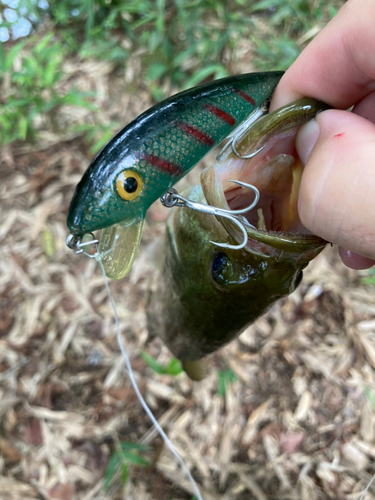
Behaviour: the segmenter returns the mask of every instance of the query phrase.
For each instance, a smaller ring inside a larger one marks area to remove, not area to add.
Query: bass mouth
[[[209,204],[232,210],[242,209],[250,205],[254,198],[252,190],[242,188],[228,181],[237,180],[255,186],[258,190],[260,195],[259,200],[254,209],[245,213],[242,217],[249,238],[246,246],[248,250],[268,256],[277,254],[281,251],[294,253],[324,247],[327,242],[312,234],[302,223],[298,214],[298,196],[303,170],[303,166],[298,157],[294,144],[296,131],[295,129],[280,137],[274,137],[267,145],[262,152],[250,159],[240,159],[232,154],[223,161],[203,171],[201,179],[203,191]],[[238,231],[227,221],[220,221],[231,236],[238,241]]]
[[[248,160],[242,160],[232,157],[229,161],[230,165],[218,167],[218,172],[223,188],[224,196],[231,210],[240,209],[249,205],[253,196],[251,192],[240,188],[226,182],[231,177],[235,176],[235,179],[255,186],[261,195],[255,209],[245,214],[247,221],[258,230],[269,232],[286,234],[303,237],[312,234],[303,226],[298,214],[298,196],[303,170],[303,166],[293,146],[295,132],[292,138],[284,138],[282,149],[279,144],[274,145],[270,144],[265,151],[259,154],[255,158]]]

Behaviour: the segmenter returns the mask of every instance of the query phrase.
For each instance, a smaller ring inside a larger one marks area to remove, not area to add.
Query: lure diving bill
[[[213,148],[236,129],[247,117],[270,97],[283,73],[279,71],[239,75],[217,80],[177,94],[152,107],[118,132],[96,156],[78,184],[69,209],[67,224],[70,231],[69,246],[76,248],[84,234],[104,228],[98,249],[104,253],[103,262],[108,277],[121,279],[130,269],[138,251],[146,211],[150,205],[186,174]]]
[[[274,302],[294,291],[302,280],[302,271],[313,258],[321,252],[327,242],[309,233],[302,225],[298,217],[297,203],[302,167],[294,149],[295,127],[314,117],[317,112],[327,109],[327,105],[310,99],[304,99],[264,117],[239,139],[233,150],[220,155],[218,163],[204,170],[201,176],[201,184],[189,190],[183,195],[194,202],[205,203],[224,210],[234,210],[248,206],[254,197],[254,192],[229,182],[235,180],[255,186],[261,194],[256,208],[241,218],[248,235],[247,245],[242,250],[224,249],[212,243],[223,241],[237,242],[240,237],[238,227],[227,218],[217,217],[184,208],[175,208],[169,216],[163,251],[164,262],[150,292],[147,308],[148,329],[151,336],[159,335],[172,353],[181,360],[188,375],[195,380],[203,378],[207,364],[201,359],[229,342],[269,309]],[[288,154],[280,154],[280,137],[284,140],[291,138]],[[252,155],[262,147],[263,154]],[[241,158],[238,151],[249,159]]]

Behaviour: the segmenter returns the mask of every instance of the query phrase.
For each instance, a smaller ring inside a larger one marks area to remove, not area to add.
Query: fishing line
[[[204,500],[197,485],[184,461],[154,416],[140,392],[136,381],[134,375],[129,358],[125,349],[121,335],[121,331],[115,303],[109,287],[108,281],[102,261],[102,256],[98,251],[95,256],[103,274],[106,290],[114,313],[118,344],[119,344],[122,355],[127,367],[128,375],[136,395],[144,410],[169,449],[177,460],[193,488],[197,500]]]
[[[366,494],[368,493],[369,489],[375,478],[375,473],[373,476],[366,487],[363,493],[359,499],[359,500],[363,500],[364,499]]]

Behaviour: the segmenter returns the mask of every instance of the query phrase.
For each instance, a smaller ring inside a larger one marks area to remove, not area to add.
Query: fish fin
[[[203,380],[206,376],[208,371],[209,365],[207,360],[201,359],[203,360],[187,361],[182,361],[182,363],[184,370],[191,380],[199,382]]]

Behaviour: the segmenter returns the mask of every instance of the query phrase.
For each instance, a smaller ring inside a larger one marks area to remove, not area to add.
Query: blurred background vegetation
[[[168,94],[214,79],[251,70],[286,70],[304,47],[335,14],[345,0],[337,0],[328,3],[324,0],[38,0],[0,0],[0,140],[3,145],[21,141],[36,141],[44,131],[64,132],[65,136],[83,138],[90,147],[90,154],[96,153],[117,129],[126,124],[115,120],[100,120],[100,108],[95,99],[95,91],[82,91],[74,76],[79,70],[79,65],[89,61],[104,61],[111,64],[111,76],[122,77],[128,70],[127,91],[133,93],[142,88],[149,92],[153,101],[161,100]],[[65,108],[75,109],[76,118],[62,124],[59,118]],[[90,119],[84,114],[78,112],[83,109],[90,111]],[[241,65],[241,58],[248,63]]]

